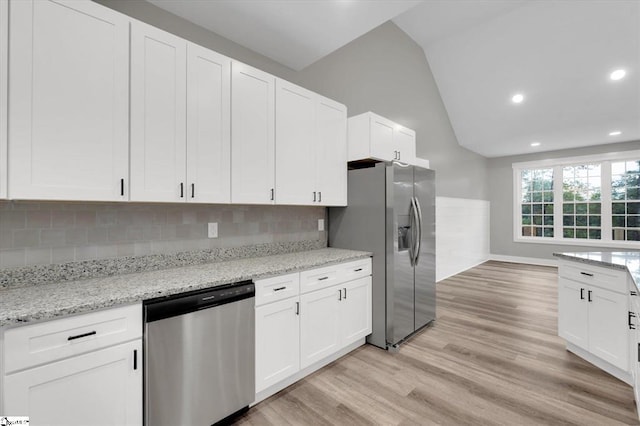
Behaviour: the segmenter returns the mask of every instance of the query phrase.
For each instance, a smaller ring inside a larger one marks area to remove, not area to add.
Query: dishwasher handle
[[[255,297],[255,287],[252,281],[245,281],[238,283],[228,284],[211,288],[182,293],[175,295],[156,298],[144,301],[144,319],[146,323],[152,322],[209,308],[237,301],[248,298]]]

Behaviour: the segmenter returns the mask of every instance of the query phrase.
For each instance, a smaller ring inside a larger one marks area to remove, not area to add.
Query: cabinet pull
[[[363,268],[357,268],[359,269],[355,269],[354,272],[359,272],[363,270]]]
[[[271,188],[270,191],[270,200],[273,201],[274,199],[274,188]]]
[[[180,198],[184,198],[184,183],[180,183]]]
[[[121,196],[124,196],[124,178],[120,179],[120,188]]]
[[[296,315],[299,315],[300,311],[300,302],[296,302],[296,312],[295,310]]]
[[[593,277],[593,273],[581,272],[580,273],[580,274],[591,277]]]
[[[321,281],[326,280],[330,277],[326,276],[324,277],[318,278],[318,281]]]
[[[96,335],[97,333],[96,331],[93,331],[73,336],[69,336],[67,340],[70,341],[86,337],[93,335]]]
[[[630,295],[633,296],[637,296],[637,292],[635,291],[630,291]]]
[[[636,325],[632,324],[632,318],[635,318],[636,316],[633,312],[629,311],[628,314],[628,323],[629,329],[634,330],[635,330],[635,326]]]
[[[316,202],[316,193],[314,190],[313,195],[313,202]]]
[[[584,300],[584,288],[581,288],[580,291],[580,299],[583,300]]]
[[[274,292],[280,291],[283,290],[284,290],[288,287],[284,286],[283,287],[275,288],[274,287]]]
[[[347,297],[347,290],[346,288],[342,289],[344,290],[344,298],[346,301]]]
[[[339,289],[339,301],[343,300],[342,299],[342,289]]]
[[[134,350],[133,359],[133,369],[136,370],[137,370],[137,350]]]
[[[402,152],[398,151],[398,160],[401,160],[401,153]]]
[[[191,198],[195,198],[195,185],[193,182],[191,185]]]
[[[321,196],[321,191],[319,191],[318,194],[318,202],[321,202],[322,201]]]
[[[592,292],[592,290],[588,290],[588,302],[592,302],[591,296]]]
[[[637,351],[638,355],[638,362],[640,362],[640,343],[638,343],[638,353]]]

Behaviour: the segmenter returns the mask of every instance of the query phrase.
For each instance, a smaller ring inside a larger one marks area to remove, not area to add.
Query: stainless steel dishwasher
[[[203,290],[144,301],[145,332],[144,337],[144,374],[145,424],[151,426],[174,425],[211,425],[248,408],[255,398],[254,347],[254,304],[255,288],[252,282],[247,281]]]

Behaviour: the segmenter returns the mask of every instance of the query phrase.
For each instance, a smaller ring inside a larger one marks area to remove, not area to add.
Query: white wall
[[[477,265],[489,259],[490,255],[490,230],[489,201],[462,198],[436,197],[436,281],[440,281]]]

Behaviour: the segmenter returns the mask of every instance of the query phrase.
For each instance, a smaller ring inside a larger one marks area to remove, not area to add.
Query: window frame
[[[513,225],[512,229],[514,242],[524,243],[566,245],[640,249],[640,241],[634,241],[612,240],[611,173],[611,163],[618,161],[640,161],[640,150],[630,151],[616,152],[593,155],[557,158],[534,161],[518,162],[512,164],[513,173],[512,180],[513,197],[512,201],[513,209]],[[601,239],[572,239],[563,237],[563,167],[589,164],[601,164]],[[521,214],[522,192],[521,171],[527,169],[542,169],[545,168],[553,168],[554,218],[554,237],[522,236]]]

